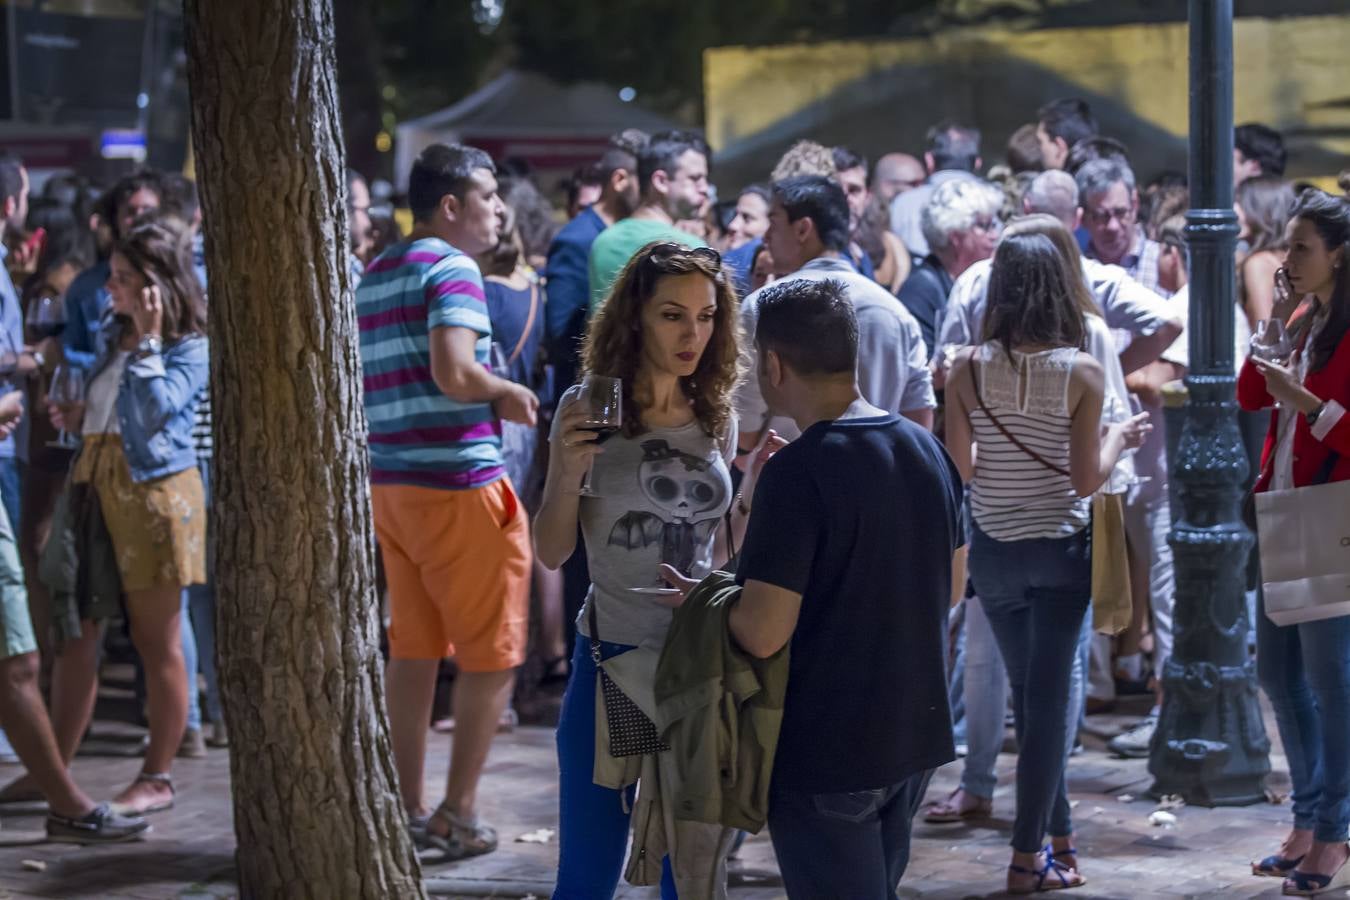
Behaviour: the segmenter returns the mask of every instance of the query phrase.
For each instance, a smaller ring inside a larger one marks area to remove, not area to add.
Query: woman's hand
[[[132,310],[132,318],[138,333],[138,337],[151,336],[160,337],[162,331],[163,301],[159,286],[151,284],[141,290]]]
[[[1142,412],[1124,421],[1115,423],[1108,427],[1108,432],[1113,431],[1119,434],[1124,449],[1136,449],[1141,446],[1153,429],[1153,425],[1149,422],[1150,414],[1146,412]]]
[[[1303,295],[1295,291],[1289,279],[1287,269],[1282,266],[1276,270],[1274,277],[1274,288],[1272,302],[1272,317],[1277,318],[1287,324],[1290,318],[1300,305],[1303,299]]]
[[[1304,413],[1309,413],[1321,406],[1322,400],[1304,388],[1294,370],[1294,366],[1298,351],[1287,368],[1274,362],[1252,355],[1249,359],[1265,378],[1267,391],[1280,404]]]
[[[71,433],[77,433],[80,428],[85,411],[85,407],[83,403],[69,405],[64,408],[64,413],[61,406],[49,402],[47,406],[48,417],[54,426],[59,429]]]
[[[688,595],[700,582],[696,579],[688,578],[672,566],[668,564],[661,564],[659,571],[662,578],[673,588],[680,592],[676,594],[660,595],[655,598],[658,603],[671,608],[677,608],[683,605]]]
[[[575,485],[582,478],[594,457],[605,451],[597,444],[598,436],[594,431],[583,430],[580,426],[586,419],[588,410],[578,397],[574,397],[558,411],[558,431],[552,443],[552,451],[559,461],[565,485]]]

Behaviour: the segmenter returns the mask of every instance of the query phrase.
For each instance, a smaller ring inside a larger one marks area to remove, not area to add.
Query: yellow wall
[[[981,119],[1000,119],[996,94],[1017,87],[999,81],[1008,72],[1030,72],[1047,82],[1043,101],[1064,94],[1065,81],[1093,100],[1119,103],[1137,119],[1137,139],[1161,133],[1183,139],[1187,130],[1187,29],[1184,23],[1020,32],[989,28],[955,30],[931,37],[878,42],[839,42],[759,48],[730,47],[710,49],[705,56],[706,130],[714,149],[724,150],[805,110],[809,122],[830,116],[830,107],[858,103],[858,94],[883,88],[894,97],[878,125],[904,139],[889,149],[916,149],[928,122],[905,123],[907,99],[931,109],[934,90],[950,100],[951,114],[987,128],[986,157],[1001,157],[1001,143],[1012,129],[1000,120],[992,130]],[[1290,134],[1291,174],[1325,174],[1332,154],[1350,155],[1350,88],[1350,15],[1278,19],[1239,19],[1235,24],[1235,121],[1264,121]],[[967,75],[931,85],[915,75],[937,65]],[[1316,144],[1317,170],[1297,172],[1299,150]],[[1019,108],[1016,121],[1033,119],[1035,107]],[[913,89],[887,81],[888,75],[913,81]],[[1315,133],[1327,128],[1342,129],[1342,136]],[[1130,128],[1116,121],[1117,131]]]

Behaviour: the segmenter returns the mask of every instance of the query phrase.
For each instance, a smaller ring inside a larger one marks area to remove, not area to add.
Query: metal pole
[[[1189,334],[1188,402],[1171,476],[1179,482],[1182,511],[1169,538],[1175,561],[1174,651],[1163,672],[1164,701],[1149,760],[1154,794],[1179,794],[1195,805],[1236,805],[1264,801],[1264,778],[1269,773],[1268,744],[1259,707],[1254,667],[1248,656],[1244,573],[1253,538],[1240,521],[1241,487],[1249,471],[1236,417],[1234,359],[1235,242],[1238,228],[1233,206],[1233,79],[1232,0],[1190,0],[1190,186],[1193,208],[1188,212],[1186,229],[1191,263]]]

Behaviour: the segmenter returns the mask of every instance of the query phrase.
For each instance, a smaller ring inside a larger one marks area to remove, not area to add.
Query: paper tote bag
[[[1091,576],[1093,631],[1108,635],[1117,635],[1130,626],[1133,615],[1133,602],[1124,521],[1124,496],[1120,494],[1099,494],[1092,498],[1092,527]]]
[[[1255,495],[1259,549],[1266,615],[1277,625],[1292,625],[1350,614],[1350,480],[1279,491],[1267,491]]]

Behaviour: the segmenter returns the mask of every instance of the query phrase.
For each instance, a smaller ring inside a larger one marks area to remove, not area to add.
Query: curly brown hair
[[[718,439],[726,435],[732,415],[732,394],[740,376],[740,345],[738,300],[717,251],[706,248],[691,249],[668,240],[650,243],[637,252],[623,269],[589,325],[582,348],[583,372],[622,379],[624,399],[622,432],[631,438],[647,430],[633,393],[643,356],[641,315],[662,277],[699,273],[707,277],[714,284],[716,304],[713,332],[693,374],[680,380],[681,387],[705,433]]]

